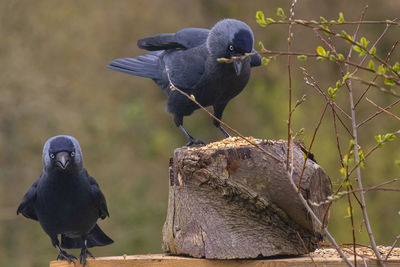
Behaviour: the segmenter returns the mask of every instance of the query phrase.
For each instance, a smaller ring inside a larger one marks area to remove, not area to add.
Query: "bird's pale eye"
[[[230,51],[234,51],[234,49],[233,45],[229,45],[229,49]]]
[[[74,157],[75,156],[75,152],[73,150],[70,154],[71,157]]]
[[[51,153],[50,154],[50,158],[53,159],[55,158],[55,154]]]

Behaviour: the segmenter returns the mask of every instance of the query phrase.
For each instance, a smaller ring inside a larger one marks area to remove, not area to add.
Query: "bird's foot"
[[[71,263],[72,262],[77,259],[74,255],[70,254],[69,255],[66,251],[62,250],[61,250],[57,257],[57,260],[65,260]]]
[[[85,267],[86,263],[87,255],[88,255],[93,258],[94,258],[93,254],[86,248],[83,248],[82,247],[81,252],[79,256],[79,260],[81,264]]]
[[[226,138],[229,138],[230,136],[228,132],[221,126],[217,126],[218,129],[224,134]]]
[[[185,145],[189,147],[198,146],[202,146],[206,144],[201,140],[192,138],[193,139],[189,139],[189,142]]]

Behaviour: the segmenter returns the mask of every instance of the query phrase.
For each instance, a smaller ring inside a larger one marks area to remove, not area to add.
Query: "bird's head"
[[[43,149],[43,153],[42,157],[43,163],[43,169],[47,171],[68,172],[75,170],[81,170],[83,167],[83,159],[81,150],[80,146],[78,142],[74,137],[65,135],[60,135],[49,138],[46,142]]]
[[[209,35],[207,39],[207,47],[209,51],[214,58],[220,58],[222,57],[226,58],[239,57],[245,55],[245,53],[251,53],[253,50],[254,38],[253,33],[250,27],[246,24],[238,20],[232,19],[225,19],[218,22],[211,30]],[[236,74],[240,75],[242,67],[243,62],[240,58],[233,59],[233,65],[235,69]]]

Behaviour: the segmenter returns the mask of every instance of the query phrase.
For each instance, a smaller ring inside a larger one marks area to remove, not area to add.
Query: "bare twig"
[[[372,47],[376,47],[376,46],[386,33],[390,25],[388,24],[386,24],[386,26],[384,30],[377,40],[375,42]],[[361,100],[368,91],[370,89],[371,85],[368,85],[368,86],[364,91],[356,102],[355,105],[356,108],[357,106]],[[398,41],[396,41],[389,52],[385,60],[385,62],[388,62],[393,51],[397,45],[398,43]],[[373,84],[379,76],[380,75],[375,75],[374,79],[372,80]],[[365,59],[367,56],[367,55],[363,58]]]
[[[339,199],[346,195],[353,194],[357,192],[358,192],[362,191],[358,189],[356,190],[353,189],[349,191],[340,191],[340,190],[335,192],[324,201],[323,201],[316,203],[312,203],[313,206],[319,206],[331,203],[334,201]],[[392,184],[392,183],[400,181],[400,178],[395,178],[393,179],[374,186],[363,188],[363,192],[376,191],[380,191],[399,192],[400,188],[392,188],[382,187],[385,185]]]
[[[301,184],[305,169],[306,169],[306,164],[311,150],[317,133],[324,117],[328,106],[328,103],[326,103],[326,104],[320,118],[316,127],[314,131],[313,136],[308,149],[306,155],[303,165],[299,180],[298,185],[297,192],[299,193],[301,188]]]
[[[300,20],[296,20],[294,21],[296,25],[309,26],[317,25],[318,26],[325,24],[332,25],[330,26],[341,25],[352,25],[357,24],[355,25],[362,24],[385,24],[389,23],[391,25],[400,25],[396,20],[388,21],[344,21],[340,23],[332,23],[326,22],[328,23],[322,22],[315,22]],[[268,25],[270,25],[289,24],[289,22],[285,21],[277,21],[273,22],[269,22]]]
[[[361,166],[357,166],[356,171],[357,180],[359,189],[361,190],[360,193],[361,208],[362,210],[364,221],[372,247],[381,266],[385,266],[380,255],[376,245],[375,239],[373,235],[369,220],[364,193],[363,191],[363,187],[360,167]],[[357,130],[355,109],[353,95],[353,90],[351,80],[346,80],[345,83],[349,90],[349,98],[351,114],[351,121],[353,133],[354,147],[354,162],[358,165],[359,163],[359,153],[358,134]],[[351,42],[352,44],[349,51],[348,58],[350,57],[353,49],[353,45],[358,45],[354,42]],[[355,40],[360,26],[362,24],[358,24],[353,40]],[[366,8],[364,8],[361,16],[363,17],[366,10]],[[346,72],[349,72],[349,65],[346,65]]]
[[[395,118],[400,121],[400,117],[390,112],[386,109],[381,107],[369,99],[367,97],[366,100],[379,109],[389,115],[394,117]]]
[[[292,86],[291,65],[291,57],[288,53],[287,61],[288,77],[289,86],[288,107],[289,111],[288,116],[288,127],[287,134],[288,138],[287,139],[288,144],[287,151],[286,168],[288,172],[291,164],[293,163],[289,161],[289,153],[291,149],[292,139],[291,137],[292,133],[291,129],[292,109]],[[288,44],[287,49],[290,53],[292,34],[292,28],[294,17],[294,7],[297,1],[298,0],[293,0],[290,9],[289,21],[290,23],[288,29]]]
[[[319,93],[324,96],[326,102],[330,104],[334,110],[334,111],[336,114],[338,119],[349,134],[352,138],[352,134],[345,124],[337,114],[335,110],[336,108],[344,114],[347,118],[351,119],[350,115],[349,115],[339,106],[334,102],[330,100],[330,99],[326,94],[326,93],[322,91],[318,84],[313,77],[309,74],[305,68],[301,67],[299,68],[303,70],[303,73],[305,77],[305,83],[313,88]],[[312,81],[311,83],[309,80],[309,79]]]
[[[384,112],[382,111],[384,110],[379,110],[381,111],[378,111],[374,114],[358,124],[357,126],[358,128],[367,122],[371,120],[378,115]],[[391,108],[399,103],[400,103],[400,99],[397,100],[393,103],[389,105],[382,109],[387,110],[391,109]]]
[[[167,73],[168,78],[170,85],[173,90],[177,90],[177,91],[185,96],[192,101],[204,111],[211,117],[219,122],[224,126],[233,132],[246,141],[251,145],[252,145],[261,150],[261,151],[277,161],[277,162],[282,163],[284,162],[280,159],[276,157],[257,144],[252,142],[235,129],[233,128],[216,117],[203,106],[193,97],[189,95],[185,92],[175,86],[172,82],[170,78],[169,73]]]
[[[385,258],[385,260],[389,260],[388,259],[394,248],[400,238],[400,235],[396,236],[396,237],[393,243],[391,248]]]
[[[310,251],[307,248],[304,242],[304,241],[298,232],[296,231],[297,236],[302,243],[303,247],[304,247],[305,251]],[[312,262],[315,267],[319,267],[318,266],[315,262],[312,256],[311,256],[310,252],[307,253],[310,258]]]

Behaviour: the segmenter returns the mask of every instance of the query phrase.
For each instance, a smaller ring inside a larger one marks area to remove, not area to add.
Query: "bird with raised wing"
[[[94,178],[89,175],[83,165],[83,157],[79,143],[73,136],[59,135],[48,139],[44,146],[42,155],[43,169],[40,178],[29,188],[17,210],[17,214],[21,213],[27,218],[38,221],[51,240],[52,244],[59,252],[57,259],[73,262],[76,257],[68,253],[60,248],[71,249],[80,247],[81,251],[79,258],[85,267],[87,254],[93,257],[88,248],[96,246],[104,246],[113,243],[113,240],[104,233],[96,223],[99,218],[104,219],[109,216],[105,198]],[[61,234],[61,246],[57,236]]]
[[[233,19],[224,19],[215,24],[211,30],[199,28],[186,28],[174,33],[160,34],[138,40],[138,47],[149,51],[146,55],[133,58],[121,58],[111,61],[107,67],[111,69],[137,76],[150,78],[156,82],[168,96],[167,105],[167,111],[173,115],[176,126],[180,128],[188,139],[188,146],[205,143],[196,139],[183,127],[183,117],[190,115],[199,108],[194,102],[171,87],[171,83],[176,87],[195,98],[202,106],[212,106],[216,118],[221,119],[224,110],[228,102],[242,91],[248,82],[250,75],[250,68],[261,64],[261,56],[253,49],[254,37],[251,28],[243,22]],[[226,137],[230,136],[215,118],[213,123]],[[230,59],[231,64],[217,62],[218,57]]]

